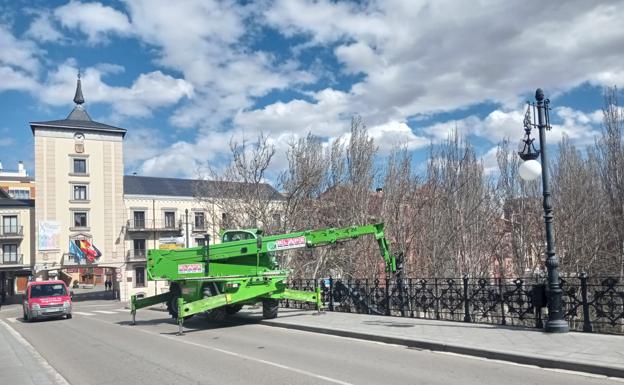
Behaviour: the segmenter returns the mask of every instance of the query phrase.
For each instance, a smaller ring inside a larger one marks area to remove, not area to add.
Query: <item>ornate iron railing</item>
[[[547,316],[546,306],[547,288],[544,280],[539,278],[515,279],[471,278],[467,276],[460,278],[347,279],[292,279],[289,284],[294,289],[313,291],[320,284],[325,309],[331,311],[431,319],[542,328]],[[624,334],[624,284],[614,277],[589,277],[582,273],[578,276],[561,278],[565,315],[571,329],[579,331]],[[290,301],[283,301],[282,306],[294,308],[313,309],[313,304]]]

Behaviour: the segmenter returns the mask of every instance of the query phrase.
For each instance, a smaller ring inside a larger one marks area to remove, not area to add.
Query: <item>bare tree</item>
[[[221,172],[212,166],[208,168],[205,175],[195,184],[195,196],[210,214],[213,223],[218,223],[221,229],[230,228],[255,227],[260,226],[270,233],[276,231],[281,221],[277,219],[281,214],[281,205],[282,197],[275,189],[265,182],[267,170],[275,153],[275,149],[266,136],[261,134],[256,141],[250,144],[245,139],[240,143],[230,140],[231,162]]]
[[[498,196],[503,206],[503,229],[506,239],[502,248],[507,255],[502,256],[510,259],[511,269],[510,273],[515,276],[523,276],[529,274],[536,274],[542,270],[544,252],[543,241],[544,237],[543,210],[541,204],[539,181],[524,182],[518,175],[518,168],[521,161],[516,152],[512,149],[508,140],[503,140],[499,145],[497,151],[497,160],[499,172],[498,185]]]
[[[382,201],[379,210],[374,212],[385,222],[385,231],[393,252],[404,254],[406,266],[415,271],[419,271],[419,260],[416,253],[416,237],[417,231],[415,218],[422,208],[423,200],[419,196],[421,185],[421,179],[412,168],[413,157],[406,147],[395,147],[389,155],[383,181],[383,189],[378,191],[373,200]]]
[[[617,87],[606,89],[604,95],[605,103],[603,109],[603,133],[597,147],[597,153],[600,161],[602,184],[609,206],[608,218],[610,227],[614,235],[611,240],[607,258],[613,261],[609,267],[618,273],[620,277],[624,278],[624,149],[622,143],[622,137],[624,125],[624,114],[619,104]]]

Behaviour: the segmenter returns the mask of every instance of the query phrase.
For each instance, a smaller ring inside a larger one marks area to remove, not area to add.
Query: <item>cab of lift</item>
[[[221,242],[223,243],[237,241],[255,239],[262,235],[262,229],[240,229],[238,230],[226,230],[222,232],[221,237]]]

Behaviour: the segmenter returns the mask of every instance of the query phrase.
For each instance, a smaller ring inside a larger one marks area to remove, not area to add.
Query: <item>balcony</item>
[[[23,263],[23,254],[14,254],[10,253],[12,254],[4,254],[0,255],[0,265],[4,266],[7,265],[22,265]]]
[[[205,223],[200,224],[190,223],[189,222],[189,227],[191,227],[193,233],[203,233],[207,232],[208,228]]]
[[[160,232],[181,232],[183,224],[182,221],[174,222],[169,221],[137,220],[127,220],[127,232],[153,232],[155,231]]]
[[[23,226],[11,225],[9,226],[0,226],[0,239],[19,239],[23,238]]]
[[[135,250],[128,250],[127,256],[126,257],[126,261],[128,262],[141,261],[145,261],[146,259],[147,254],[147,250],[137,249],[133,249]]]

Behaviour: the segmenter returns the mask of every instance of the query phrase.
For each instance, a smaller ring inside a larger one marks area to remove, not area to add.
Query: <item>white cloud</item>
[[[485,174],[492,175],[490,174],[495,174],[499,171],[498,166],[498,162],[497,157],[498,147],[491,147],[486,153],[481,156],[481,161],[483,165]]]
[[[33,11],[37,16],[32,20],[30,26],[23,36],[43,43],[50,42],[60,42],[64,40],[63,36],[54,25],[52,16],[50,12],[42,10],[37,11]]]
[[[0,24],[0,64],[29,75],[36,75],[40,67],[39,61],[36,56],[39,54],[39,48],[33,43],[26,40],[20,40],[15,37],[8,28]]]
[[[473,4],[444,1],[373,1],[359,5],[321,1],[288,0],[275,2],[266,13],[267,21],[287,36],[299,35],[314,44],[339,44],[334,51],[348,73],[362,72],[366,77],[351,88],[349,104],[369,121],[402,120],[419,114],[453,110],[486,101],[495,101],[507,107],[516,106],[520,95],[540,85],[552,96],[586,82],[609,86],[624,79],[624,53],[618,48],[624,38],[624,26],[616,17],[624,11],[624,3],[600,4],[580,1],[542,4],[535,0],[534,4],[551,17],[544,19],[535,19],[532,4],[507,3],[503,5],[480,7]],[[529,28],[525,20],[533,20]]]
[[[132,30],[129,20],[126,14],[115,9],[97,2],[87,3],[72,0],[68,3],[55,9],[54,14],[56,18],[64,27],[72,29],[78,29],[87,35],[89,43],[96,43],[105,41],[107,34],[130,35]]]
[[[121,70],[118,66],[100,65],[85,70],[82,79],[83,94],[87,103],[98,102],[110,104],[114,112],[127,116],[137,116],[141,117],[150,116],[153,110],[162,107],[173,105],[185,97],[190,98],[193,94],[193,88],[191,84],[182,79],[177,79],[158,71],[140,74],[130,87],[122,87],[110,86],[102,81],[102,75],[108,72]],[[75,88],[77,69],[72,61],[60,66],[56,72],[50,73],[45,86],[37,96],[46,104],[57,106],[71,104]]]
[[[37,83],[29,74],[19,71],[17,71],[12,68],[8,66],[4,66],[0,65],[0,79],[2,79],[0,82],[0,92],[8,90],[12,90],[33,91],[37,89]]]
[[[369,135],[373,138],[381,153],[386,154],[388,153],[397,146],[404,147],[408,150],[415,150],[426,147],[431,143],[431,139],[424,137],[420,137],[415,135],[411,128],[404,122],[391,121],[385,124],[374,126],[369,128]]]
[[[445,138],[452,129],[494,144],[504,138],[519,138],[522,134],[522,99],[540,85],[556,105],[557,96],[585,83],[610,86],[624,82],[624,24],[617,19],[624,11],[624,2],[598,3],[578,0],[544,3],[534,0],[482,5],[444,0],[396,0],[352,2],[281,0],[243,4],[233,1],[195,0],[176,2],[165,0],[126,0],[122,6],[73,0],[49,13],[42,11],[23,36],[43,42],[60,42],[55,25],[84,33],[91,45],[119,36],[137,39],[157,68],[147,70],[127,86],[111,86],[105,76],[123,72],[122,64],[96,64],[86,69],[83,80],[87,103],[108,103],[118,116],[148,117],[156,108],[175,105],[169,124],[197,130],[197,139],[168,146],[158,142],[131,161],[143,164],[146,173],[169,168],[178,173],[228,151],[227,142],[232,133],[265,131],[281,146],[287,138],[302,136],[309,132],[327,139],[339,137],[348,131],[351,115],[360,114],[383,150],[392,143],[402,142],[415,149]],[[0,89],[35,90],[41,69],[38,46],[27,40],[17,40],[8,29],[0,25]],[[559,107],[552,111],[558,122],[548,136],[553,144],[564,133],[579,143],[590,143],[601,117],[598,111],[588,114]],[[71,104],[75,82],[77,63],[69,60],[48,74],[36,96],[49,105]],[[454,112],[485,102],[499,106],[483,118],[469,116],[420,127],[418,118],[442,112]],[[273,46],[274,41],[258,43],[266,26],[287,37],[296,37],[296,47]],[[266,105],[261,98],[280,89],[305,97],[286,96]],[[184,162],[178,161],[180,150],[196,152]],[[311,59],[309,53],[320,46],[324,52]],[[535,8],[550,16],[545,19],[535,18]],[[151,151],[156,145],[165,147],[157,153]]]
[[[289,60],[280,63],[271,55],[263,51],[249,49],[246,34],[253,30],[255,5],[241,6],[233,2],[197,1],[178,3],[167,1],[128,1],[126,5],[131,16],[133,30],[139,38],[157,49],[158,63],[183,73],[185,79],[194,85],[195,97],[191,104],[184,106],[174,114],[170,123],[184,127],[214,127],[243,109],[250,108],[257,98],[277,89],[285,89],[297,84],[308,84],[316,79],[308,72],[300,69],[297,61]]]

